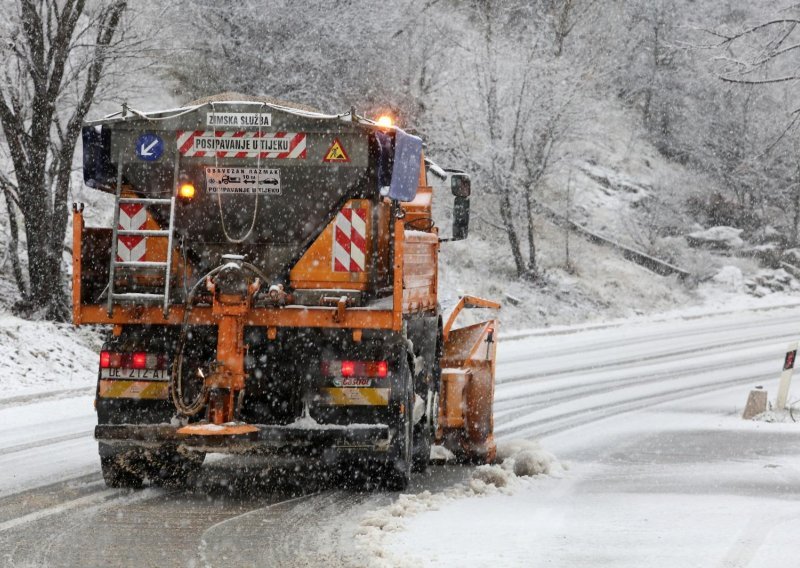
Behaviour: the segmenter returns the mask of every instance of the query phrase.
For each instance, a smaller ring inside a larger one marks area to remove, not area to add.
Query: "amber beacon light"
[[[388,115],[382,115],[377,119],[376,124],[381,127],[385,128],[389,128],[393,126],[394,122],[392,117]]]
[[[178,196],[183,199],[190,199],[194,198],[195,194],[195,188],[193,184],[189,182],[182,182],[179,187],[178,192]]]

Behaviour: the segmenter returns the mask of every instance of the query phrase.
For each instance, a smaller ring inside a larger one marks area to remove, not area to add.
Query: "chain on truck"
[[[171,111],[145,113],[128,109],[83,127],[84,179],[88,186],[115,196],[112,227],[87,227],[82,203],[74,205],[73,315],[76,325],[103,324],[111,328],[101,352],[96,397],[98,424],[95,430],[105,482],[115,487],[194,479],[207,452],[266,454],[284,459],[311,460],[330,468],[356,464],[388,488],[404,489],[413,471],[428,468],[431,443],[443,444],[461,459],[484,463],[494,459],[493,408],[496,320],[458,327],[453,324],[464,307],[500,308],[493,302],[465,295],[443,316],[437,279],[440,242],[467,238],[471,181],[463,172],[443,170],[424,157],[422,139],[391,125],[379,124],[351,112],[332,116],[267,98],[220,94]],[[434,196],[447,202],[452,235],[444,239],[433,219]]]

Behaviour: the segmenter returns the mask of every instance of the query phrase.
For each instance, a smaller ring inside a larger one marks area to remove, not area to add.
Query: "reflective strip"
[[[274,132],[261,132],[259,137],[259,131],[225,131],[199,130],[197,131],[177,131],[177,147],[181,155],[188,157],[206,157],[215,156],[225,158],[249,158],[306,159],[306,133]],[[197,138],[220,140],[235,138],[253,140],[259,139],[262,141],[243,144],[250,150],[220,149],[215,152],[213,148],[217,145],[212,142],[202,146],[203,149],[195,147]],[[288,144],[284,144],[286,151],[257,151],[258,147],[266,149],[273,145],[270,141],[281,140],[288,140]]]
[[[361,405],[384,406],[388,405],[390,390],[389,388],[323,388],[326,397],[325,404],[336,406],[345,405]]]
[[[339,211],[335,220],[333,246],[333,271],[338,272],[364,272],[366,268],[366,230],[367,208],[346,208]]]
[[[99,380],[99,396],[105,398],[123,398],[146,399],[164,399],[168,398],[169,390],[169,384],[165,382],[113,380]]]

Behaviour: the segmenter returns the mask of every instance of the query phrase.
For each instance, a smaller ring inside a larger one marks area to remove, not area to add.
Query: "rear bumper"
[[[130,425],[99,425],[95,427],[95,437],[98,441],[121,450],[128,448],[157,448],[166,444],[192,451],[227,453],[270,453],[294,455],[323,455],[329,451],[340,452],[376,453],[385,454],[391,447],[391,433],[389,427],[384,424],[348,426],[326,425],[310,429],[288,425],[253,425],[259,430],[247,434],[231,435],[193,435],[179,434],[177,426],[162,424],[150,425],[134,424]]]

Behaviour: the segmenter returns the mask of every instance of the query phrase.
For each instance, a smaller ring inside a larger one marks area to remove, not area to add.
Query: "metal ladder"
[[[117,184],[116,202],[113,225],[107,306],[108,316],[113,316],[113,307],[116,302],[138,302],[145,303],[158,302],[162,303],[164,318],[168,315],[170,296],[170,280],[172,256],[176,197],[166,198],[133,198],[121,197],[121,183]],[[119,229],[120,207],[123,204],[164,205],[169,204],[170,208],[168,224],[168,230],[144,230]],[[136,261],[118,261],[119,236],[168,237],[167,257],[165,262]],[[165,276],[164,289],[163,294],[153,293],[116,293],[114,289],[114,282],[117,268],[121,268],[147,271],[163,269]]]

